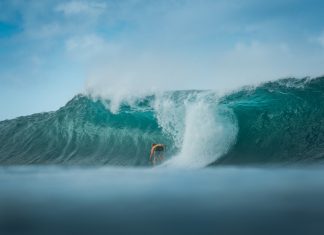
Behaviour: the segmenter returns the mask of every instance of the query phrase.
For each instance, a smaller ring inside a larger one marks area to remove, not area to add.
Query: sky
[[[288,77],[320,76],[324,74],[324,2],[320,0],[276,0],[268,1],[246,0],[97,0],[90,1],[82,0],[0,0],[0,120],[46,111],[55,110],[62,106],[78,93],[83,92],[104,96],[132,94],[156,90],[195,89],[211,89],[223,91],[237,88],[244,85],[255,84],[265,81]]]

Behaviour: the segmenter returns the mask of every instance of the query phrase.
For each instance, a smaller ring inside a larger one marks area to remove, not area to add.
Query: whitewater
[[[323,160],[324,153],[324,77],[299,79],[290,78],[264,83],[257,86],[247,86],[220,96],[216,92],[194,90],[159,92],[117,101],[91,94],[79,94],[57,111],[30,115],[0,122],[0,164],[5,165],[40,164],[136,166],[150,166],[149,157],[151,143],[162,143],[166,145],[166,161],[161,165],[167,167],[199,168],[214,165],[261,164],[281,164],[312,163]]]

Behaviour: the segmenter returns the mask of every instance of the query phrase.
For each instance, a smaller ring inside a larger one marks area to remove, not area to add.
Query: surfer
[[[161,162],[164,158],[163,154],[165,150],[165,145],[161,144],[154,144],[156,143],[152,144],[150,156],[150,161],[152,161],[152,164],[155,165],[159,162]]]

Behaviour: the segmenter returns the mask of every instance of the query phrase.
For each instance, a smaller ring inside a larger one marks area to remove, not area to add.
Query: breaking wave
[[[55,112],[41,113],[0,122],[0,165],[16,164],[58,164],[140,166],[149,166],[149,151],[152,143],[163,143],[167,146],[165,166],[190,167],[202,167],[213,164],[251,164],[313,162],[321,160],[324,156],[324,77],[313,79],[286,79],[265,83],[255,87],[246,87],[221,97],[212,91],[176,91],[153,94],[119,102],[117,106],[113,100],[87,95],[77,95],[63,107]]]

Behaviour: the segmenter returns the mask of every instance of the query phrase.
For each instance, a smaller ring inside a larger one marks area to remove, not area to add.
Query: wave
[[[174,91],[148,95],[128,101],[121,101],[116,109],[116,104],[113,100],[87,95],[77,95],[63,107],[55,112],[41,113],[0,122],[0,165],[16,164],[56,164],[146,166],[150,165],[149,156],[151,143],[164,143],[167,147],[166,156],[167,160],[163,165],[185,167],[202,167],[215,164],[251,164],[313,162],[321,160],[324,156],[324,76],[313,79],[286,79],[265,83],[255,87],[246,87],[221,97],[212,91]]]
[[[272,163],[311,163],[322,160],[324,156],[324,77],[320,77],[312,79],[308,78],[301,79],[289,78],[263,84],[257,87],[242,89],[227,96],[223,97],[221,103],[233,110],[238,121],[239,129],[236,143],[231,150],[220,159],[217,163],[231,164]]]

